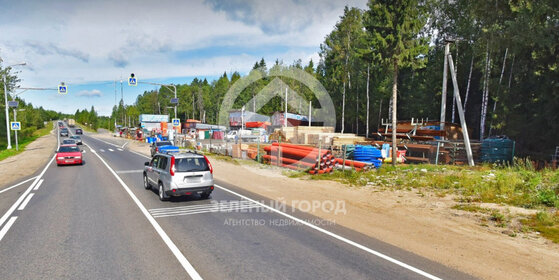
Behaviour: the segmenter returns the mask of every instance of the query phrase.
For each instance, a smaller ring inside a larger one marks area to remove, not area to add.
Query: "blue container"
[[[355,145],[354,155],[354,159],[357,161],[363,162],[367,163],[372,164],[377,168],[381,166],[382,162],[380,159],[382,158],[381,150],[378,149],[372,146]]]

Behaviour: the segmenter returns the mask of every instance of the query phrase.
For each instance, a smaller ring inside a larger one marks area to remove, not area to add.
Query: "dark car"
[[[83,134],[83,132],[81,128],[77,128],[76,130],[75,128],[75,134],[81,134],[79,135]]]
[[[74,136],[70,136],[70,139],[75,141],[75,144],[80,145],[82,145],[83,144],[80,136],[72,135]]]
[[[70,134],[69,133],[67,128],[61,128],[60,131],[60,136],[62,136],[66,137]]]

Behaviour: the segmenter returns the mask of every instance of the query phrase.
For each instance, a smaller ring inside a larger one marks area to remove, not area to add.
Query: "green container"
[[[483,140],[481,147],[481,162],[488,162],[492,163],[497,162],[512,162],[514,155],[515,143],[513,140],[506,138],[491,138]]]
[[[210,139],[210,131],[208,130],[209,131],[205,131],[204,134],[204,139]]]

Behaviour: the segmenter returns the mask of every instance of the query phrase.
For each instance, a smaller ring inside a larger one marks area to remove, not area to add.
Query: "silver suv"
[[[156,153],[150,162],[145,162],[143,176],[143,180],[145,189],[151,189],[152,186],[157,186],[160,200],[164,201],[169,199],[172,196],[195,195],[196,194],[200,195],[202,199],[207,199],[210,195],[214,188],[213,175],[213,169],[207,157],[195,152],[182,152],[178,153],[170,153],[164,154],[160,153]]]

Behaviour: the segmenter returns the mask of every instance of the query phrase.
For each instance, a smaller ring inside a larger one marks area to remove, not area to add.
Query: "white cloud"
[[[234,1],[200,0],[186,1],[166,0],[150,1],[146,0],[52,1],[10,1],[9,5],[1,0],[0,14],[0,55],[6,63],[25,61],[33,67],[20,67],[21,86],[54,87],[62,80],[71,86],[98,81],[110,81],[127,77],[132,71],[142,79],[194,76],[212,76],[233,71],[248,72],[256,61],[263,57],[270,63],[277,58],[289,64],[300,57],[305,64],[311,58],[316,62],[319,45],[332,29],[346,5],[364,8],[367,0],[321,1],[317,0],[249,1]],[[230,49],[226,54],[221,50]]]
[[[92,90],[83,90],[79,92],[78,92],[77,96],[84,97],[100,97],[102,96],[102,92],[100,90],[94,89]]]

